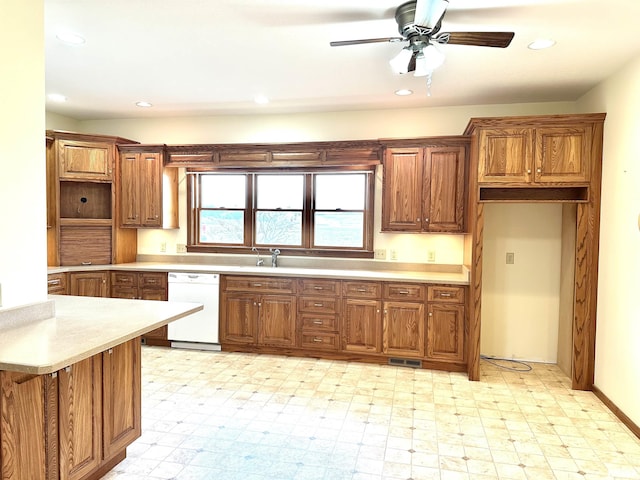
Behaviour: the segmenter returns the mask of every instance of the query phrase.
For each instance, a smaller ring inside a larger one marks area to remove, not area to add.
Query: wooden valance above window
[[[219,144],[177,145],[167,146],[165,167],[184,167],[192,169],[267,168],[304,167],[365,166],[381,164],[383,146],[379,141],[368,141],[352,141],[318,142],[283,144]]]

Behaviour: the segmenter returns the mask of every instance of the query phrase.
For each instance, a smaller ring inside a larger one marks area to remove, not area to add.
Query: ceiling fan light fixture
[[[443,64],[445,57],[435,46],[430,44],[419,52],[416,58],[416,67],[414,72],[414,76],[419,77],[430,75],[432,72]]]
[[[528,47],[529,49],[536,50],[546,49],[551,47],[555,45],[556,42],[552,39],[537,39],[529,44]]]
[[[413,91],[409,89],[400,89],[393,92],[398,96],[407,96],[413,94]]]
[[[389,62],[394,73],[404,74],[408,72],[409,64],[414,51],[409,47],[405,47],[393,58]]]

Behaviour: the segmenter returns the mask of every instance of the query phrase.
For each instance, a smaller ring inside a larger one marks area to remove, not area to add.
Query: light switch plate
[[[515,262],[515,256],[514,252],[507,252],[506,255],[506,264],[514,264]]]

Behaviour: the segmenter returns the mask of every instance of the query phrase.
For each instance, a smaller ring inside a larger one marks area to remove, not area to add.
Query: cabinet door
[[[349,298],[344,300],[343,318],[342,322],[343,350],[353,352],[376,353],[380,353],[381,349],[381,330],[382,326],[381,311],[381,302],[377,300],[357,299],[353,299]]]
[[[70,280],[70,294],[72,295],[98,297],[109,297],[108,278],[108,272],[72,272],[69,274]]]
[[[146,227],[162,227],[162,174],[163,160],[160,153],[141,153],[139,157],[139,169],[138,174],[141,178],[140,189],[140,214],[141,226]]]
[[[575,183],[588,182],[590,178],[590,148],[592,135],[590,126],[580,125],[572,126],[537,128],[535,134],[536,147],[535,154],[535,181],[547,183]]]
[[[296,298],[292,296],[284,296],[266,295],[260,297],[258,305],[259,310],[258,323],[258,343],[264,345],[291,346],[295,346],[295,330]]]
[[[101,445],[102,441],[102,375],[101,370],[102,366],[100,354],[86,359],[58,372],[59,384],[59,457],[60,480],[71,480],[83,478],[89,473],[98,468],[102,459]]]
[[[433,232],[464,232],[465,190],[466,151],[464,147],[432,147],[425,150],[423,198],[423,230]]]
[[[123,450],[141,435],[141,353],[140,340],[136,338],[112,348],[102,354],[103,370],[103,380],[102,387],[104,392],[103,421],[104,434],[103,439],[104,459],[108,460]]]
[[[423,148],[411,148],[409,149],[389,149],[386,153],[383,168],[382,231],[422,231],[422,188],[423,166]]]
[[[35,375],[16,372],[0,371],[0,478],[15,480],[58,480],[57,394],[57,379],[49,375]]]
[[[141,225],[140,211],[141,195],[140,182],[142,179],[138,171],[138,164],[139,154],[133,153],[122,153],[120,156],[120,175],[119,188],[120,220],[121,226],[135,227]]]
[[[533,131],[529,128],[503,128],[501,129],[483,129],[479,131],[478,176],[479,183],[527,183],[533,178],[531,174],[533,159]]]
[[[256,344],[257,339],[257,330],[258,297],[252,294],[235,293],[222,295],[220,313],[220,338],[222,343]]]
[[[60,169],[60,178],[83,179],[90,179],[104,181],[111,181],[113,176],[112,171],[114,154],[115,150],[113,145],[107,143],[75,141],[67,140],[58,140],[58,154]]]
[[[438,304],[434,303],[428,305],[427,334],[427,357],[431,359],[449,361],[460,362],[464,361],[464,305]]]
[[[390,355],[396,355],[402,357],[424,357],[425,348],[424,345],[424,303],[402,302],[393,302],[389,301],[384,303],[383,332],[383,353]]]
[[[55,294],[64,295],[68,294],[68,290],[67,273],[57,273],[55,274],[48,274],[47,287],[48,287],[47,294]]]

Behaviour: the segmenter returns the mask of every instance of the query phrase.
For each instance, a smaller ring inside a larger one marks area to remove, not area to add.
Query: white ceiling
[[[45,0],[46,92],[66,95],[67,103],[59,104],[47,100],[47,110],[79,119],[304,112],[554,101],[573,101],[640,53],[640,36],[636,27],[640,16],[640,0],[451,0],[441,31],[514,31],[515,38],[507,49],[452,45],[442,46],[447,61],[434,73],[431,96],[427,96],[425,79],[391,73],[388,62],[405,44],[381,43],[330,48],[329,41],[398,36],[394,15],[400,0]],[[59,29],[73,30],[87,38],[83,46],[68,46],[55,38]],[[535,51],[526,48],[532,40],[552,37],[558,44],[549,50]],[[257,93],[270,97],[270,104],[259,105],[252,101]],[[398,98],[393,91],[409,87],[415,94]],[[144,109],[134,106],[138,100],[150,101],[154,107]]]

